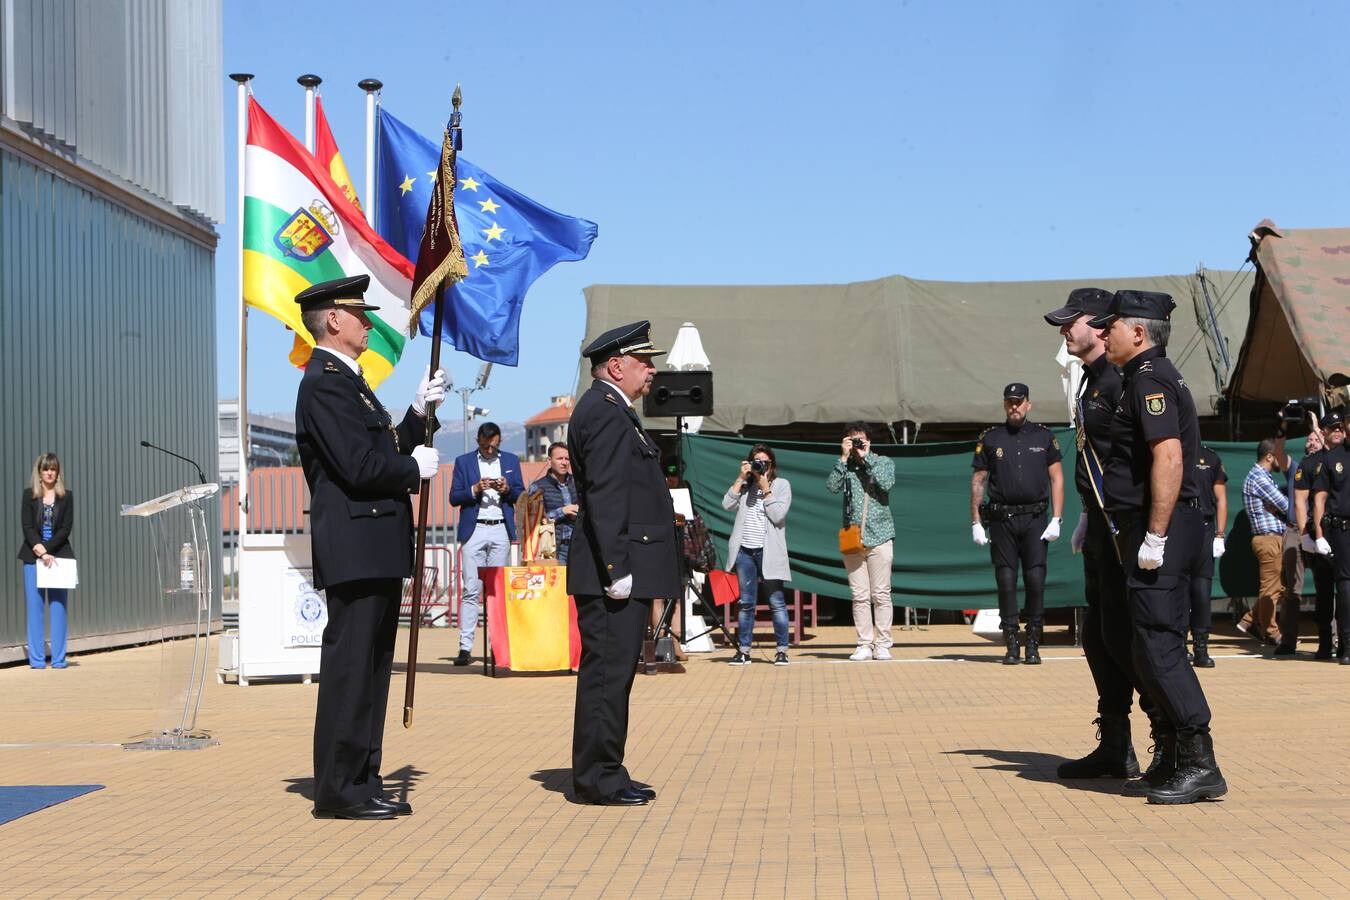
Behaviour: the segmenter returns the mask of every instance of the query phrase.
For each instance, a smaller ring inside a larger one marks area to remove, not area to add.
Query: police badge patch
[[[1335,466],[1335,471],[1340,475],[1343,471],[1343,465],[1339,460]]]
[[[1155,416],[1160,415],[1166,410],[1165,399],[1165,394],[1160,393],[1145,395],[1145,407],[1148,413]]]
[[[1004,450],[1000,447],[996,449],[996,457],[1001,459],[1004,455]]]

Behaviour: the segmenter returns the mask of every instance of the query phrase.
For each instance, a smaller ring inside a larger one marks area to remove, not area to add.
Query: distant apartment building
[[[551,398],[551,403],[549,407],[525,420],[525,457],[527,461],[541,461],[546,459],[548,446],[555,441],[567,442],[568,426],[573,406],[573,397],[569,395],[556,395]]]
[[[294,423],[287,419],[253,413],[249,413],[249,440],[248,469],[299,465]],[[218,400],[218,455],[219,479],[222,484],[238,483],[239,479],[239,420],[237,399]]]

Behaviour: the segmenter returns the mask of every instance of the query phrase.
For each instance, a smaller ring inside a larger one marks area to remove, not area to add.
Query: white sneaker
[[[870,646],[861,646],[848,658],[853,661],[865,661],[870,660],[874,657]]]
[[[892,660],[892,656],[888,648],[882,647],[878,647],[875,651],[873,658],[880,661]]]

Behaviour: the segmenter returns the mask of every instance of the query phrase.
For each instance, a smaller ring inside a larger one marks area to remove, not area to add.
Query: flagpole
[[[375,127],[377,96],[382,87],[382,82],[374,78],[367,78],[358,82],[357,86],[366,93],[365,134],[365,212],[368,222],[373,226],[375,222],[376,199],[374,195],[375,187]]]
[[[403,722],[405,729],[411,728],[413,714],[418,640],[420,627],[422,591],[430,494],[430,479],[424,479],[421,484],[417,525],[413,588]],[[442,277],[435,289],[430,370],[433,374],[440,369],[441,338],[446,278]],[[462,148],[461,112],[462,94],[458,84],[452,96],[453,111],[447,129],[451,146],[457,154]],[[453,200],[454,183],[447,188],[442,182],[441,189],[445,198],[443,214],[450,222],[454,223]],[[433,427],[436,404],[427,404],[427,425],[424,446],[431,447],[433,443]],[[425,263],[419,250],[419,265]],[[443,169],[444,159],[438,165],[438,172]],[[433,205],[437,188],[433,187]],[[414,295],[419,286],[415,280]]]
[[[249,427],[247,411],[247,336],[248,312],[244,297],[243,280],[243,262],[247,127],[247,105],[252,73],[233,73],[228,76],[237,83],[237,200],[236,211],[237,223],[238,349],[237,411],[238,415],[238,477],[236,493],[238,512],[234,570],[236,603],[241,596],[242,580],[243,547],[247,531],[248,505],[248,484],[247,451],[249,443]]]
[[[305,124],[304,141],[306,149],[312,154],[314,152],[315,140],[314,134],[315,130],[314,102],[318,86],[322,83],[321,77],[314,74],[303,74],[297,78],[297,82],[305,88]]]

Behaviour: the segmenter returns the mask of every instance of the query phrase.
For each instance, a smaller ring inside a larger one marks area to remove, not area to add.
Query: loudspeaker
[[[712,371],[659,371],[653,374],[652,388],[644,399],[643,416],[650,417],[709,416],[713,411],[713,390]]]

